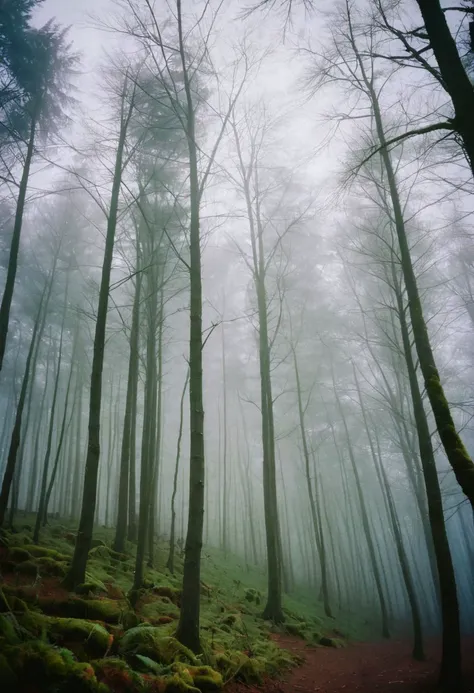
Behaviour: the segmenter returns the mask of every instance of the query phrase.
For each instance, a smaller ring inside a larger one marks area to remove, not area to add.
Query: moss
[[[175,605],[179,606],[181,598],[181,590],[168,586],[162,585],[153,587],[153,593],[161,597],[165,597],[169,599]]]
[[[106,547],[106,545],[104,541],[100,539],[96,538],[93,538],[91,542],[91,549],[94,549],[100,547]]]
[[[247,601],[259,605],[261,601],[261,595],[259,591],[253,588],[249,588],[245,590],[244,596]]]
[[[192,664],[197,664],[196,659],[191,651],[172,637],[164,637],[161,629],[157,627],[147,626],[141,626],[131,629],[126,632],[120,643],[119,652],[131,661],[135,654],[140,654],[162,664],[170,664],[176,661],[186,662]]]
[[[187,670],[192,678],[194,685],[203,692],[206,691],[220,690],[223,686],[223,680],[221,674],[208,666],[199,666],[195,667],[191,666]]]
[[[8,592],[6,586],[0,591],[0,613],[10,612],[11,611],[17,613],[23,613],[28,611],[28,607],[24,600]]]
[[[26,561],[19,563],[16,567],[17,572],[22,574],[36,577],[39,571],[38,565],[32,560],[26,560]]]
[[[17,644],[19,640],[18,636],[11,618],[8,617],[8,615],[0,614],[0,637],[3,643],[11,645]]]
[[[141,622],[140,618],[135,612],[131,611],[127,611],[122,614],[121,622],[122,628],[126,631],[138,626]]]
[[[8,648],[5,653],[9,668],[16,680],[15,687],[6,689],[22,691],[31,689],[43,691],[55,691],[55,693],[108,693],[109,689],[98,682],[93,669],[88,663],[78,663],[73,659],[68,650],[63,650],[56,648],[41,641],[30,641],[26,643]]]
[[[37,558],[37,564],[39,568],[40,573],[44,575],[59,577],[63,577],[66,575],[68,568],[67,564],[65,562],[57,560],[48,556],[44,556]]]
[[[101,657],[108,651],[112,643],[113,637],[101,625],[84,620],[78,619],[46,618],[45,624],[47,628],[48,636],[50,640],[59,645],[65,645],[75,653],[79,659],[86,659],[90,657]]]
[[[91,662],[98,680],[106,685],[115,693],[136,693],[145,689],[144,682],[141,676],[135,672],[122,660],[118,658],[108,658]]]
[[[22,547],[29,552],[32,556],[40,558],[48,558],[53,559],[57,561],[69,561],[70,557],[63,554],[56,550],[32,544],[29,544]]]
[[[97,599],[95,600],[84,600],[85,609],[87,618],[104,621],[108,623],[112,623],[116,624],[120,622],[124,610],[119,603],[114,600],[106,599]]]
[[[242,630],[243,626],[241,615],[235,613],[231,613],[224,616],[221,620],[222,624],[238,630]]]
[[[66,599],[60,599],[40,597],[36,602],[42,611],[48,615],[96,620],[114,624],[119,624],[124,610],[121,608],[121,604],[113,600],[105,599],[100,599],[88,600],[77,597],[70,597]]]
[[[32,554],[25,549],[20,547],[15,547],[10,549],[8,553],[10,559],[15,563],[19,563],[33,559],[32,558]]]
[[[175,618],[167,615],[162,615],[164,616],[160,616],[157,620],[157,622],[159,625],[163,625],[171,623],[175,620]]]
[[[291,635],[304,639],[308,639],[308,634],[306,629],[307,625],[303,621],[296,624],[291,622],[284,625],[286,632]]]
[[[76,593],[86,595],[90,593],[101,593],[99,592],[107,593],[107,589],[103,582],[86,572],[86,578],[85,582],[79,585],[75,588]]]
[[[165,693],[200,693],[200,690],[189,683],[178,673],[172,675],[160,678],[156,680],[157,686],[154,690]]]

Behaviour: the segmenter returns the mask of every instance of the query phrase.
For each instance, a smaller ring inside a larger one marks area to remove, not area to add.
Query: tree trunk
[[[39,471],[39,463],[40,437],[43,430],[42,424],[45,402],[48,389],[50,370],[50,360],[52,349],[52,342],[50,338],[47,354],[45,378],[45,382],[42,394],[39,411],[38,422],[33,447],[33,456],[32,467],[30,470],[26,506],[26,512],[32,512],[33,510],[38,479]]]
[[[440,0],[417,0],[429,39],[429,44],[434,53],[445,88],[451,98],[455,115],[454,122],[456,131],[459,133],[466,156],[474,176],[474,129],[472,123],[474,108],[474,88],[465,69],[454,38],[451,33]]]
[[[121,453],[121,459],[116,532],[114,542],[114,550],[121,553],[124,551],[127,531],[127,519],[130,523],[129,513],[130,514],[129,504],[131,500],[130,497],[129,482],[131,474],[131,457],[130,453],[132,429],[133,399],[136,398],[139,334],[140,303],[141,287],[141,271],[136,276],[135,292],[132,315],[132,323],[130,335],[130,345],[127,386]]]
[[[315,540],[318,551],[321,573],[321,588],[325,613],[327,617],[332,617],[329,599],[329,592],[327,574],[326,553],[323,532],[321,524],[318,520],[310,473],[310,457],[305,425],[305,412],[303,406],[300,377],[296,353],[296,349],[292,346],[293,361],[297,393],[298,411],[301,438],[302,442],[306,482],[310,504],[310,508]]]
[[[371,83],[367,82],[367,86],[370,93],[378,138],[382,148],[381,157],[387,176],[401,258],[401,264],[407,293],[409,310],[414,339],[420,367],[436,423],[438,433],[444,448],[446,455],[458,482],[474,508],[474,464],[467,452],[456,429],[436,365],[425,321],[407,238],[401,203],[390,154],[387,148],[383,122],[377,96]],[[469,126],[471,134],[474,154],[474,128],[472,128],[472,109],[468,115]],[[418,0],[419,4],[427,5],[426,0]],[[471,95],[474,102],[474,93],[471,85]],[[438,0],[434,3],[439,5]]]
[[[143,423],[141,453],[140,492],[137,545],[134,582],[133,589],[138,590],[142,586],[144,574],[144,562],[147,543],[147,534],[150,530],[149,524],[150,516],[150,504],[153,486],[156,432],[157,388],[156,337],[157,305],[156,269],[153,249],[148,248],[149,254],[153,261],[146,274],[147,280],[147,334],[146,357],[146,370]]]
[[[175,540],[175,525],[176,521],[175,502],[177,492],[181,444],[183,428],[184,401],[189,379],[189,369],[187,369],[186,376],[180,400],[180,414],[175,465],[173,480],[173,486],[171,500],[171,518],[170,541],[170,545],[168,559],[166,564],[169,571],[174,575],[174,562]]]
[[[133,108],[133,95],[131,96],[127,112],[125,108],[128,80],[126,75],[124,82],[122,97],[120,131],[115,161],[114,174],[107,228],[94,339],[90,394],[87,453],[84,480],[81,515],[74,553],[70,569],[65,579],[65,585],[71,588],[84,582],[89,551],[91,546],[97,495],[97,485],[100,451],[100,427],[102,388],[102,377],[110,280],[116,228],[119,199],[123,169],[122,168],[123,156],[127,130]]]
[[[353,363],[353,370],[357,393],[365,429],[372,457],[387,508],[395,543],[400,566],[407,595],[411,610],[414,640],[413,651],[413,658],[420,661],[425,659],[423,644],[423,639],[420,610],[415,587],[408,560],[403,543],[403,539],[392,493],[382,460],[376,426],[369,427],[365,407],[361,393],[356,369]],[[377,449],[376,453],[370,432],[371,427],[375,434]]]
[[[221,330],[222,377],[223,381],[223,442],[222,461],[223,475],[222,498],[222,529],[221,546],[225,555],[227,551],[227,463],[227,398],[226,375],[226,355],[225,332],[225,323],[223,319]],[[225,302],[224,304],[223,315],[225,314]],[[220,465],[220,457],[219,462]]]
[[[149,516],[148,545],[148,567],[152,568],[154,563],[154,540],[157,527],[157,521],[156,504],[158,495],[160,466],[161,448],[162,420],[162,401],[163,341],[164,313],[163,288],[161,284],[160,297],[160,305],[158,317],[159,322],[158,333],[158,361],[157,384],[155,396],[156,397],[155,418],[153,434],[150,441],[153,446],[151,457],[153,461],[150,507]]]
[[[25,206],[27,189],[32,158],[33,158],[36,128],[36,114],[34,113],[31,121],[26,156],[19,188],[9,259],[5,286],[0,309],[0,372],[2,368],[6,346],[9,324],[9,318],[14,289],[15,280],[17,271],[20,240]]]
[[[412,329],[420,367],[440,438],[457,480],[474,508],[474,466],[456,430],[437,370],[424,317],[407,238],[401,202],[390,154],[387,147],[383,121],[377,95],[372,80],[366,73],[363,61],[354,43],[354,49],[358,60],[366,90],[371,102],[378,139],[381,146],[381,159],[386,172],[392,207],[390,215],[394,221],[400,252],[402,270],[407,294]],[[397,292],[398,309],[404,352],[407,365],[410,387],[428,503],[428,511],[432,530],[440,581],[441,605],[443,624],[443,650],[440,677],[440,684],[444,690],[453,693],[461,689],[461,658],[459,612],[455,576],[444,520],[442,501],[430,433],[416,374],[404,308],[400,303],[400,292]],[[417,0],[423,15],[435,37],[437,28],[430,24],[433,17],[439,21],[439,1]],[[455,47],[450,33],[446,38],[448,51]],[[435,12],[430,19],[431,9]]]
[[[76,435],[75,443],[74,460],[73,486],[74,491],[72,498],[70,517],[75,520],[79,518],[81,504],[80,485],[80,479],[82,475],[82,452],[81,448],[82,436],[83,392],[84,394],[84,385],[82,367],[78,372],[78,377],[80,380],[79,392],[77,406]]]
[[[64,333],[67,309],[68,293],[68,283],[66,286],[59,345],[57,371],[53,391],[48,434],[45,456],[43,462],[43,468],[39,502],[33,535],[33,541],[36,545],[39,540],[39,535],[41,524],[44,518],[45,510],[45,505],[49,465],[51,455],[53,434],[54,431],[56,407],[59,385],[63,352],[63,345]]]
[[[185,548],[182,598],[179,623],[176,634],[179,641],[198,654],[201,650],[199,627],[200,621],[200,578],[204,512],[205,465],[202,354],[203,347],[202,330],[202,296],[200,214],[200,188],[199,184],[194,104],[190,79],[187,69],[182,20],[181,0],[177,0],[177,11],[180,54],[187,108],[186,113],[186,133],[189,157],[190,213],[190,298],[189,373],[190,433],[189,512]]]
[[[57,449],[52,471],[50,482],[45,496],[43,516],[42,519],[43,524],[46,524],[49,503],[57,472],[65,435],[69,401],[69,397],[75,362],[75,349],[73,349],[73,353],[71,358],[70,371],[66,391],[63,416],[57,445]],[[70,423],[72,417],[72,413],[69,422]]]
[[[11,438],[6,468],[4,474],[0,496],[0,527],[2,527],[4,522],[12,483],[16,465],[17,453],[20,443],[22,418],[26,397],[29,380],[32,359],[34,352],[38,332],[40,324],[41,314],[44,306],[48,301],[51,293],[54,271],[51,278],[45,283],[35,321],[31,340],[26,362],[19,399],[17,406],[14,425]]]
[[[379,566],[376,559],[374,542],[370,528],[368,515],[358,469],[354,454],[345,416],[337,391],[333,373],[333,384],[337,407],[343,424],[349,457],[354,475],[358,500],[361,513],[362,523],[370,558],[372,570],[377,590],[381,613],[382,625],[382,635],[386,638],[390,637],[388,622],[388,616],[386,600],[383,590],[381,574]]]
[[[399,291],[397,293],[398,311],[412,399],[414,416],[417,428],[420,454],[427,495],[429,519],[432,532],[439,578],[443,632],[442,659],[440,675],[440,683],[445,693],[454,693],[461,689],[461,649],[459,609],[454,568],[445,525],[441,493],[430,432],[416,373],[405,315]]]

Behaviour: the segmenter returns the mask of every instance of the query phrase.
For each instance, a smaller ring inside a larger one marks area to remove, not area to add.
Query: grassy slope
[[[31,518],[25,518],[18,533],[3,533],[1,550],[2,592],[0,596],[0,653],[0,689],[5,686],[33,693],[45,691],[76,693],[130,693],[149,691],[173,693],[216,689],[229,680],[257,681],[292,664],[292,658],[273,643],[270,636],[274,627],[260,618],[265,588],[265,575],[255,567],[246,568],[239,559],[210,548],[204,548],[202,571],[202,656],[197,660],[177,644],[173,637],[179,612],[182,558],[177,555],[175,576],[166,571],[167,547],[165,543],[157,545],[155,567],[146,572],[146,588],[131,601],[129,593],[133,575],[133,545],[129,544],[126,556],[118,556],[110,552],[113,530],[96,528],[95,545],[90,554],[88,581],[80,596],[67,594],[61,587],[61,579],[73,550],[73,527],[54,522],[44,530],[40,547],[31,546]],[[337,646],[343,644],[343,639],[370,637],[368,624],[341,615],[337,621],[325,618],[320,604],[308,595],[285,596],[286,631],[306,638],[309,645],[320,646],[321,641]]]

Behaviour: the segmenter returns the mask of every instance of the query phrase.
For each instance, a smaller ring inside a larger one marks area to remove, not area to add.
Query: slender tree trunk
[[[188,522],[185,549],[181,611],[176,635],[179,641],[196,653],[201,651],[199,627],[200,621],[200,578],[204,512],[205,465],[202,355],[203,346],[202,331],[202,297],[200,215],[200,192],[195,131],[195,116],[191,84],[187,70],[182,20],[181,0],[177,0],[177,11],[180,55],[187,106],[186,119],[186,132],[189,156],[190,194],[190,308],[189,388],[190,410],[190,461]]]
[[[144,562],[147,545],[147,534],[150,530],[150,503],[153,490],[153,483],[156,435],[157,387],[156,337],[157,319],[157,286],[155,260],[147,271],[147,324],[146,369],[144,408],[141,454],[140,492],[137,544],[134,581],[134,590],[140,589],[143,583],[144,571]],[[149,250],[150,257],[154,257],[153,249]]]
[[[325,613],[327,617],[332,617],[329,598],[329,592],[327,576],[326,551],[322,527],[318,519],[311,479],[310,470],[310,456],[305,425],[305,413],[303,405],[301,386],[296,350],[292,347],[293,362],[297,392],[298,411],[301,437],[302,442],[306,481],[310,505],[310,509],[316,544],[318,551],[321,573],[321,588]]]
[[[408,299],[408,305],[413,333],[418,359],[424,382],[436,423],[437,429],[447,457],[458,482],[474,509],[474,464],[467,452],[455,426],[439,375],[433,353],[424,316],[405,228],[404,218],[395,175],[390,154],[387,148],[383,121],[377,95],[371,82],[367,78],[367,87],[370,94],[377,134],[381,147],[381,158],[386,171],[401,259],[401,263]],[[472,128],[472,109],[467,114],[468,124],[472,146],[472,153],[474,157],[474,128]],[[470,84],[471,102],[474,106],[474,90]],[[426,0],[418,0],[420,5],[427,6]],[[434,4],[439,4],[438,0],[434,0]],[[427,14],[431,13],[426,9]]]
[[[124,417],[121,453],[121,459],[116,530],[114,542],[114,550],[121,553],[124,551],[127,531],[127,519],[130,527],[131,502],[129,485],[131,474],[131,456],[130,452],[131,446],[133,404],[134,396],[136,401],[138,355],[141,284],[141,271],[136,276],[135,292],[132,315],[132,323],[130,335],[130,347],[125,412]],[[133,499],[133,507],[135,504],[135,499]]]
[[[413,405],[413,411],[418,433],[419,449],[426,489],[429,517],[432,533],[439,577],[443,631],[442,659],[440,675],[441,687],[448,693],[454,693],[461,689],[461,647],[459,609],[454,568],[445,525],[441,493],[430,432],[416,373],[405,315],[401,301],[401,294],[397,291],[398,313]]]
[[[174,570],[175,533],[176,514],[175,509],[175,501],[177,492],[179,467],[183,426],[184,401],[189,379],[189,369],[187,369],[186,376],[180,400],[180,414],[176,453],[175,466],[173,480],[173,486],[171,500],[171,518],[170,541],[170,545],[168,559],[166,564],[169,571],[173,574]]]
[[[117,431],[114,431],[114,409],[117,404],[114,400],[113,375],[110,385],[110,395],[109,399],[110,405],[109,414],[107,442],[107,459],[106,463],[107,475],[107,485],[105,495],[105,526],[109,528],[110,510],[110,500],[112,489],[112,475],[114,452],[115,435]],[[118,386],[118,393],[120,389]]]
[[[68,298],[68,284],[66,288],[59,344],[57,371],[53,391],[48,434],[45,456],[43,462],[43,468],[38,509],[35,524],[33,536],[33,542],[38,544],[41,524],[44,518],[46,494],[50,460],[52,448],[52,443],[55,424],[56,405],[57,401],[63,352],[63,344]]]
[[[102,377],[110,280],[120,192],[123,169],[123,158],[127,129],[132,114],[134,97],[132,93],[127,109],[126,104],[128,81],[128,76],[125,76],[122,97],[120,131],[115,160],[114,175],[108,219],[97,315],[94,340],[90,395],[87,454],[84,479],[81,515],[74,553],[70,569],[65,579],[65,585],[71,588],[84,582],[89,551],[91,546],[97,495],[97,485],[100,451],[100,426],[102,391]]]
[[[29,380],[32,359],[34,352],[38,331],[40,326],[41,314],[45,303],[47,304],[51,291],[53,278],[52,277],[45,283],[35,321],[31,340],[26,362],[19,399],[17,406],[14,425],[11,437],[10,446],[0,494],[0,527],[3,526],[16,464],[17,453],[20,443],[22,418],[26,397]]]
[[[221,343],[222,365],[223,400],[223,440],[222,461],[223,475],[222,498],[222,530],[221,545],[225,555],[227,551],[227,398],[226,375],[226,354],[225,331],[225,323],[223,320],[221,328]],[[225,313],[225,302],[224,307],[223,313]]]
[[[163,333],[164,319],[163,296],[163,287],[161,287],[160,296],[159,320],[158,335],[158,370],[157,374],[156,403],[155,409],[156,413],[152,441],[153,449],[151,457],[153,461],[151,493],[149,517],[148,546],[148,566],[153,568],[154,560],[154,540],[157,527],[157,519],[156,506],[159,484],[161,448],[162,410],[162,386],[163,356],[162,352],[163,346]]]
[[[36,126],[36,113],[34,113],[31,120],[28,143],[25,161],[19,187],[13,231],[5,286],[0,309],[0,371],[2,369],[6,346],[9,324],[9,318],[14,289],[15,280],[17,271],[20,239],[23,221],[27,189],[29,179],[31,163],[33,157],[35,140]]]
[[[70,371],[66,391],[63,416],[57,445],[57,449],[52,471],[51,477],[48,488],[45,495],[43,515],[42,520],[46,525],[49,502],[56,477],[62,449],[67,426],[67,419],[70,391],[75,362],[75,349],[73,349],[73,353],[71,358]],[[69,421],[70,424],[72,416],[71,414]]]
[[[396,178],[386,140],[383,121],[377,94],[372,80],[367,74],[353,37],[351,37],[353,48],[358,61],[366,91],[370,98],[378,139],[381,146],[381,160],[386,172],[392,209],[389,214],[394,221],[400,252],[401,264],[408,301],[408,307],[419,364],[436,423],[438,432],[449,462],[462,489],[474,508],[474,466],[456,430],[440,379],[430,342],[410,253]],[[443,651],[440,678],[442,689],[453,693],[460,690],[462,682],[459,613],[456,585],[450,550],[445,528],[442,503],[430,433],[416,374],[404,309],[398,292],[397,298],[400,324],[410,386],[428,502],[428,509],[435,547],[440,583],[443,630]],[[436,56],[443,60],[449,55],[454,60],[449,69],[457,69],[457,79],[460,75],[457,50],[447,25],[443,30],[439,0],[417,0],[425,20],[430,28],[429,32],[438,43]],[[472,103],[474,93],[471,85],[462,80],[465,93],[463,98],[457,86],[457,94],[464,104],[466,99]],[[471,116],[464,112],[462,104],[458,122],[462,128],[469,127],[472,138]],[[442,55],[441,37],[446,40],[446,53]],[[443,70],[448,68],[446,60]]]
[[[282,565],[280,533],[276,485],[274,425],[273,418],[273,404],[270,361],[270,345],[268,331],[267,301],[265,283],[265,262],[263,242],[263,229],[260,222],[258,208],[255,214],[252,205],[252,196],[249,184],[249,173],[246,169],[240,150],[240,145],[237,133],[234,129],[243,181],[253,260],[253,277],[257,298],[259,329],[259,356],[263,462],[263,478],[265,529],[267,551],[267,567],[268,589],[267,600],[263,614],[264,618],[279,623],[284,622],[281,581],[282,575]]]
[[[81,447],[82,437],[83,394],[84,392],[84,385],[82,368],[79,368],[78,375],[80,382],[77,406],[76,435],[74,457],[73,485],[74,492],[72,496],[71,510],[70,517],[75,520],[79,518],[81,504],[80,485],[80,480],[82,473],[82,451]]]
[[[354,378],[360,407],[371,454],[387,507],[396,546],[397,554],[411,611],[414,637],[413,656],[416,660],[424,660],[423,640],[420,611],[415,588],[403,542],[403,539],[392,494],[388,480],[382,461],[376,426],[369,426],[365,407],[361,393],[356,369],[353,363]],[[371,428],[375,433],[377,449],[376,453],[370,432]]]
[[[369,520],[366,505],[359,473],[355,458],[344,412],[338,395],[333,373],[333,384],[337,407],[342,421],[345,433],[348,452],[354,476],[361,515],[362,523],[370,558],[372,570],[377,590],[381,613],[382,625],[382,635],[386,638],[390,637],[388,621],[388,616],[386,600],[383,589],[380,569],[376,559],[374,542],[370,528]]]
[[[50,338],[47,354],[45,377],[45,382],[42,394],[39,412],[38,423],[34,440],[33,449],[33,455],[32,468],[30,471],[27,497],[26,504],[26,512],[33,512],[35,496],[37,486],[39,471],[39,465],[40,437],[43,429],[42,424],[44,408],[48,389],[50,370],[50,360],[52,349],[52,341]]]

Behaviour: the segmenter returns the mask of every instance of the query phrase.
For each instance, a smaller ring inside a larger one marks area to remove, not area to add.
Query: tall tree
[[[17,270],[21,233],[31,166],[38,138],[49,138],[58,128],[65,115],[64,107],[71,101],[68,80],[78,61],[78,56],[73,53],[67,41],[66,30],[50,22],[41,29],[29,29],[28,52],[20,58],[19,78],[26,96],[25,102],[16,103],[9,116],[8,130],[13,132],[13,137],[21,141],[23,130],[27,130],[26,149],[18,192],[6,281],[0,309],[0,370],[1,370],[5,353],[11,307]]]
[[[111,272],[122,178],[127,160],[124,155],[127,134],[134,107],[135,86],[127,71],[123,77],[119,94],[120,102],[120,115],[118,139],[116,148],[113,181],[107,220],[107,228],[95,328],[90,392],[87,451],[80,522],[71,565],[64,584],[72,588],[84,582],[89,550],[91,546],[97,497],[97,482],[100,453],[100,425],[102,394],[102,379]]]

